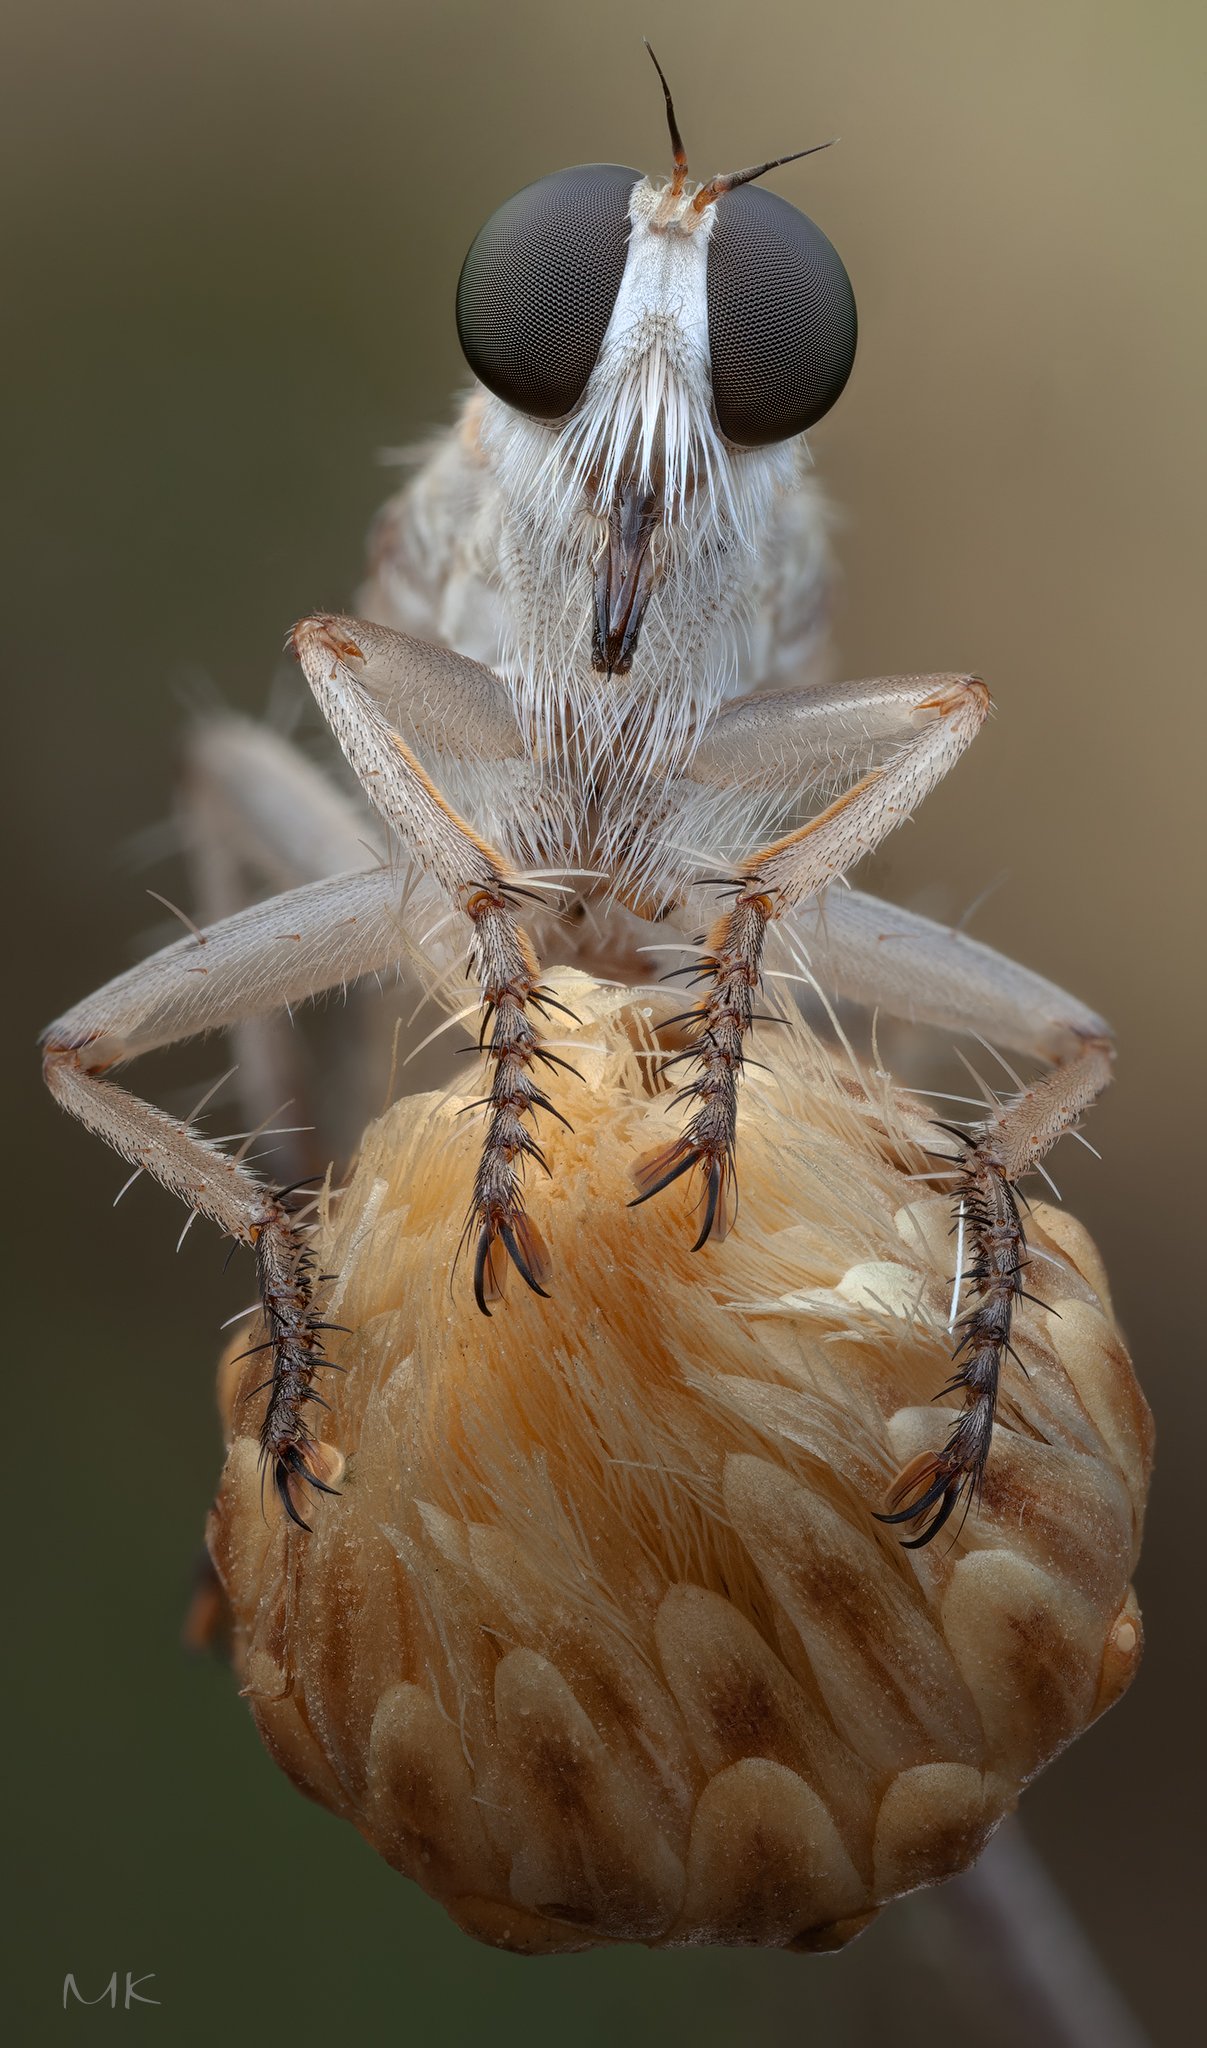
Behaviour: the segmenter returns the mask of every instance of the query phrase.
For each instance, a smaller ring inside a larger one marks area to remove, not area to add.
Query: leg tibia
[[[845,874],[911,814],[944,777],[981,728],[991,705],[985,684],[971,675],[907,679],[901,686],[913,735],[885,765],[876,767],[804,826],[752,855],[741,865],[744,878],[773,897],[777,916],[820,891],[835,877]]]
[[[982,1154],[1009,1181],[1017,1181],[1041,1160],[1055,1142],[1094,1103],[1112,1078],[1113,1050],[1107,1037],[1095,1037],[1085,1043],[1080,1053],[1004,1104],[987,1122],[978,1141]]]

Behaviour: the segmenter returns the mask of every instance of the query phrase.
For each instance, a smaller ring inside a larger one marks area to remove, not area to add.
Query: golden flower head
[[[326,1314],[350,1333],[332,1340],[322,1471],[341,1491],[315,1500],[311,1535],[292,1527],[261,1491],[262,1356],[223,1368],[228,1449],[209,1542],[234,1618],[235,1661],[267,1748],[303,1789],[341,1815],[481,1940],[532,1953],[624,1940],[838,1947],[893,1896],[968,1865],[1032,1774],[1123,1692],[1138,1662],[1141,1629],[1131,1581],[1147,1484],[1151,1433],[1092,1243],[1064,1213],[1036,1206],[1027,1233],[1047,1307],[1020,1303],[1015,1351],[981,1499],[931,1546],[909,1552],[875,1517],[904,1465],[942,1445],[952,1414],[933,1398],[950,1372],[951,1202],[925,1183],[926,1114],[887,1087],[876,1096],[797,1020],[770,1034],[742,1095],[740,1224],[726,1242],[696,1257],[676,1198],[628,1210],[632,1158],[665,1141],[664,1107],[651,1056],[661,996],[609,989],[565,972],[552,985],[577,1014],[575,1130],[552,1134],[540,1225],[556,1262],[548,1302],[515,1282],[487,1322],[449,1271],[473,1163],[472,1074],[447,1093],[402,1099],[368,1132],[348,1190],[316,1230],[317,1263],[336,1277]]]

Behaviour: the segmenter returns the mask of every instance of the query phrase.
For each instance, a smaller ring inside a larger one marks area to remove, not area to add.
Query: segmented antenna
[[[676,197],[681,193],[688,174],[688,162],[678,125],[672,96],[666,76],[648,39],[643,38],[644,45],[655,67],[663,88],[669,132],[671,140],[674,172],[670,194]]]
[[[760,178],[772,170],[834,146],[839,138],[835,137],[823,143],[734,173],[716,175],[698,191],[692,203],[694,211],[701,211],[726,193]]]

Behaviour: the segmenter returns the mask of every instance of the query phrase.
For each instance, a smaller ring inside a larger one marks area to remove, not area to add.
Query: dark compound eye
[[[475,375],[499,398],[533,418],[554,419],[569,413],[581,398],[596,363],[624,275],[629,237],[628,199],[641,174],[618,165],[592,164],[559,171],[526,187],[500,207],[477,235],[464,262],[457,291],[457,323],[462,349]]]
[[[837,400],[850,374],[856,350],[857,318],[853,291],[839,255],[815,223],[773,192],[743,187],[719,198],[708,248],[707,297],[714,408],[723,434],[742,447],[757,447],[794,437],[819,420]]]

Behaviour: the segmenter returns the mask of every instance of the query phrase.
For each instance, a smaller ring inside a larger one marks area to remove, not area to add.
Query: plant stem
[[[1027,2039],[1033,2048],[1150,2048],[1148,2037],[1107,1973],[1067,1901],[1015,1820],[1005,1823],[974,1868],[935,1895],[962,1940],[978,1949],[1017,2016],[1019,2039]]]

